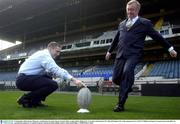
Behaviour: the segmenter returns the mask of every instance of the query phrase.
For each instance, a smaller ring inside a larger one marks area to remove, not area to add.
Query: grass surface
[[[80,114],[76,112],[79,109],[76,100],[76,94],[58,93],[54,93],[48,97],[45,103],[49,106],[47,107],[31,108],[24,108],[20,106],[16,103],[16,99],[21,95],[23,94],[22,92],[14,91],[0,91],[0,119],[109,119],[107,120],[116,119],[180,119],[180,97],[158,97],[136,96],[129,96],[127,103],[125,107],[126,110],[124,112],[118,113],[113,112],[112,110],[117,101],[117,96],[111,96],[93,95],[92,97],[92,101],[89,107],[90,113],[84,114]]]

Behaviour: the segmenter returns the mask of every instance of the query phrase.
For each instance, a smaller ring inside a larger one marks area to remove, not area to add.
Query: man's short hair
[[[141,7],[141,4],[136,0],[131,0],[126,4],[129,5],[133,3],[134,3],[138,6],[137,7],[139,11]]]
[[[60,45],[56,42],[53,41],[49,43],[47,47],[49,48],[53,48],[60,47]]]

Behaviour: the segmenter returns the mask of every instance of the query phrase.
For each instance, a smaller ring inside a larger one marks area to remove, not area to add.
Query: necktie
[[[131,19],[128,19],[127,24],[126,22],[126,26],[128,30],[132,27],[133,23]]]

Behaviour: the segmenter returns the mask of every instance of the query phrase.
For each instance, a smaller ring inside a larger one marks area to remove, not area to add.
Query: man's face
[[[58,56],[60,55],[61,48],[59,47],[54,47],[56,48],[51,48],[51,55],[54,59]]]
[[[132,3],[132,4],[126,6],[127,17],[131,19],[137,16],[138,16],[139,11],[137,6],[136,3]]]

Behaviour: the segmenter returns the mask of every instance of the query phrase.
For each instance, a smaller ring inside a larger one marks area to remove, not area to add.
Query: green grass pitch
[[[45,103],[49,107],[29,108],[24,108],[20,106],[16,103],[16,99],[24,92],[14,91],[0,91],[0,119],[56,119],[64,119],[62,120],[71,119],[85,120],[90,119],[90,120],[95,119],[111,120],[122,119],[180,119],[180,97],[161,97],[133,96],[129,96],[127,103],[125,107],[126,109],[124,112],[118,113],[113,112],[112,110],[117,101],[117,96],[103,95],[97,95],[93,94],[91,103],[89,107],[90,113],[83,114],[77,113],[78,107],[76,99],[77,93],[68,94],[66,93],[54,93],[50,95],[47,99]]]

